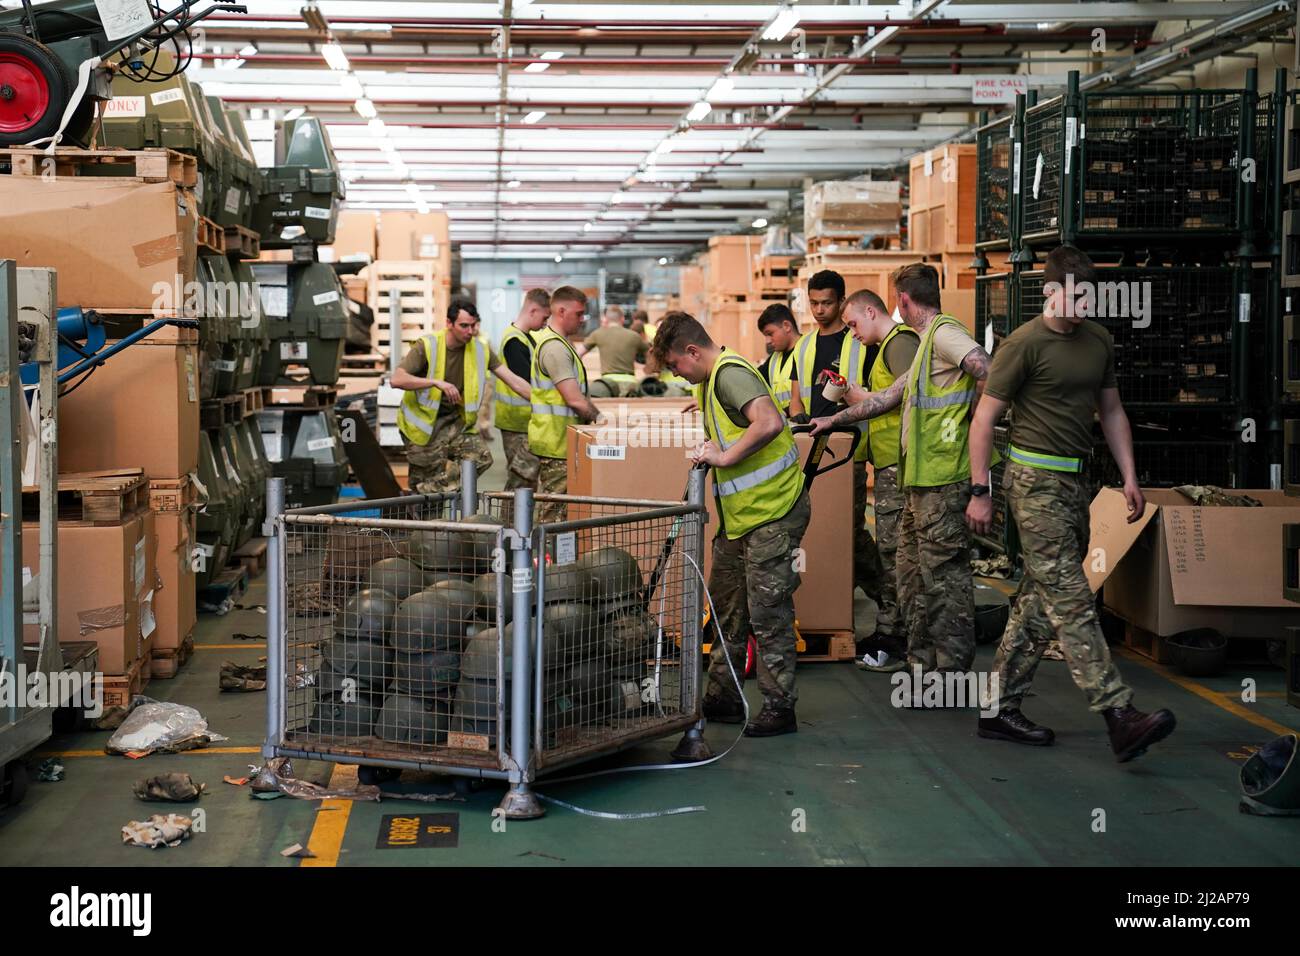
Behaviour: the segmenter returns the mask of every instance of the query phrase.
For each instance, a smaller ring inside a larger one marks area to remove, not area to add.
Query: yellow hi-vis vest
[[[497,381],[495,388],[494,415],[496,427],[502,431],[519,432],[527,432],[531,415],[531,402],[515,392],[503,382]],[[503,362],[505,348],[508,343],[515,340],[522,342],[529,351],[531,365],[534,342],[530,335],[512,324],[507,326],[501,340],[500,351]]]
[[[901,407],[868,421],[868,443],[871,462],[876,469],[883,469],[897,464],[900,456]],[[907,334],[917,338],[917,333],[906,325],[897,324],[882,341],[868,376],[868,387],[873,392],[883,391],[893,384],[896,379],[886,363],[885,350],[896,336]]]
[[[801,337],[795,348],[795,364],[804,411],[811,414],[814,385],[817,329],[813,329]],[[862,345],[849,330],[843,338],[839,362],[840,374],[844,375],[851,386],[863,386],[861,371]],[[863,436],[854,455],[854,461],[867,461],[869,454],[868,421],[856,423]]]
[[[538,361],[543,346],[553,338],[562,342],[571,355],[581,390],[585,396],[588,391],[587,374],[582,362],[566,338],[547,326],[535,335],[531,369],[531,415],[528,425],[529,447],[536,456],[562,460],[567,457],[567,427],[570,422],[578,423],[577,413],[566,404],[554,381],[543,376]]]
[[[400,431],[412,444],[423,445],[428,443],[433,432],[441,400],[441,391],[435,388],[405,391],[397,417]],[[466,344],[466,355],[462,393],[464,425],[467,429],[475,425],[487,372],[488,347],[476,337]],[[446,329],[425,336],[421,339],[426,359],[426,378],[443,379],[446,367]]]
[[[787,357],[778,352],[772,352],[768,365],[770,386],[777,404],[783,413],[788,415],[792,398],[792,372],[795,366],[795,353],[793,349]]]
[[[735,540],[757,527],[783,517],[794,506],[803,490],[803,477],[796,445],[787,423],[775,439],[734,466],[714,469],[714,490],[727,539]],[[736,426],[725,411],[714,387],[719,370],[731,364],[747,369],[762,381],[757,369],[738,354],[724,348],[705,383],[695,386],[695,398],[701,410],[707,436],[724,451],[732,446],[744,435],[747,426]]]
[[[902,487],[936,487],[970,479],[969,444],[969,423],[971,408],[976,396],[976,380],[963,370],[957,381],[945,390],[936,388],[931,379],[934,334],[941,325],[952,324],[964,329],[956,319],[946,314],[938,314],[922,338],[918,352],[909,372],[903,401],[910,404],[908,446],[903,465]],[[1000,460],[995,451],[992,464]]]

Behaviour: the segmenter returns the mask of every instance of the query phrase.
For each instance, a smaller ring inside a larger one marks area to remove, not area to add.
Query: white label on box
[[[145,550],[146,544],[146,540],[142,539],[135,544],[134,569],[134,576],[136,593],[138,594],[145,584],[146,566],[146,555]]]
[[[932,151],[927,150],[924,154],[924,173],[927,178],[933,175],[933,156]]]
[[[240,190],[232,187],[227,190],[224,206],[226,212],[237,216],[240,212],[242,195]]]
[[[312,300],[314,305],[319,306],[326,304],[337,302],[340,298],[339,294],[336,290],[314,295]]]
[[[626,447],[621,445],[590,445],[586,448],[589,459],[594,460],[626,460]]]
[[[187,352],[185,356],[185,367],[187,386],[187,396],[190,403],[198,402],[195,368],[193,356]]]
[[[1020,194],[1021,172],[1021,143],[1017,142],[1013,144],[1012,194]]]
[[[556,536],[555,561],[556,566],[572,564],[576,561],[576,532],[566,532]]]
[[[125,38],[149,28],[154,21],[154,16],[146,0],[94,0],[104,32],[108,40],[116,40]]]
[[[210,363],[212,368],[219,372],[234,372],[237,368],[237,363],[233,360],[216,360]]]
[[[182,90],[178,89],[171,89],[162,91],[152,94],[150,98],[153,105],[164,105],[168,103],[180,101],[184,99],[184,94]]]
[[[1040,152],[1037,157],[1033,184],[1032,187],[1032,195],[1034,199],[1038,199],[1041,183],[1041,179],[1045,164],[1044,155]]]
[[[117,118],[140,117],[146,116],[146,98],[142,96],[114,96],[106,105],[104,114],[106,118]]]
[[[154,592],[150,591],[141,604],[140,615],[140,629],[142,638],[147,639],[156,629],[156,620],[152,605],[152,601]]]
[[[984,348],[985,352],[991,354],[994,347],[994,330],[991,322],[986,325],[984,333]]]
[[[306,360],[308,355],[306,342],[281,342],[280,347],[280,356],[282,361],[289,360]]]
[[[308,440],[307,447],[309,451],[316,451],[335,447],[336,441],[333,436],[323,438]]]
[[[1066,125],[1066,137],[1064,161],[1064,173],[1069,174],[1071,170],[1071,160],[1072,152],[1076,144],[1076,134],[1077,122],[1076,118],[1071,117],[1067,117],[1065,121]]]
[[[314,207],[308,206],[303,208],[303,213],[306,218],[328,220],[331,215],[331,208]]]
[[[1239,323],[1250,323],[1251,293],[1241,293],[1239,296]]]
[[[532,591],[533,585],[531,568],[525,568],[521,570],[517,569],[512,571],[512,589],[513,593],[528,593]]]

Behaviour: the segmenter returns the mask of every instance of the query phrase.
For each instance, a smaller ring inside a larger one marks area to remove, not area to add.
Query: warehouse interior
[[[650,866],[842,866],[1261,867],[1295,865],[1300,831],[1300,328],[1300,22],[1294,0],[770,2],[299,0],[0,0],[0,381],[5,382],[0,479],[0,863],[9,866],[163,867]],[[1057,316],[1059,250],[1082,256],[1110,357],[1102,395],[1119,393],[1127,445],[1102,401],[1068,470],[1083,501],[1083,540],[1023,509],[1025,412],[1012,401],[982,450],[974,435],[1030,329]],[[915,330],[930,357],[943,319],[985,362],[950,366],[971,388],[961,416],[960,581],[968,655],[951,667],[920,651],[939,612],[938,568],[894,565],[893,536],[929,541],[909,495],[932,484],[921,452],[930,363],[890,372],[887,347],[927,300],[918,281],[942,298]],[[1024,713],[1056,731],[986,740],[986,680],[1000,676],[1032,593],[1064,590],[1067,576],[1087,586],[1086,626],[1146,721],[1172,717],[1124,750],[1068,619],[1045,611]],[[735,414],[714,383],[727,361],[754,371],[774,406],[790,500],[699,448],[727,450],[760,419]],[[726,550],[742,487],[759,536],[808,502],[786,594]],[[875,418],[840,418],[895,388],[907,416],[886,459]],[[699,327],[713,347],[702,380],[679,357]],[[559,338],[575,364],[567,383],[540,356]],[[1044,535],[1070,554],[1071,574],[1038,563]],[[834,369],[821,366],[825,334],[839,335]],[[961,518],[987,495],[988,523]]]

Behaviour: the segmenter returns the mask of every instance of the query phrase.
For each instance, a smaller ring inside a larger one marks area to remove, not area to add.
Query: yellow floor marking
[[[260,754],[262,749],[258,746],[252,746],[242,747],[232,746],[230,747],[212,747],[181,751],[179,755],[220,755],[243,754]],[[114,754],[110,754],[103,750],[72,750],[68,751],[40,751],[35,756],[44,757],[63,757],[68,758],[121,756]]]
[[[245,642],[232,644],[195,644],[194,650],[219,649],[266,649],[267,643]]]
[[[320,803],[307,848],[315,856],[301,859],[300,867],[336,867],[354,801],[341,799],[326,799]],[[352,788],[358,786],[356,765],[335,764],[329,783],[330,788]]]
[[[1176,674],[1161,665],[1125,648],[1115,648],[1117,654],[1142,666],[1156,673],[1186,690],[1238,717],[1278,735],[1297,733],[1295,730],[1254,712],[1236,701],[1223,698],[1222,694],[1185,677]]]

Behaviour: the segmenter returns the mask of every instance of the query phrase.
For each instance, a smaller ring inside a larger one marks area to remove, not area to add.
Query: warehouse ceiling
[[[1027,89],[1054,96],[1071,68],[1092,74],[1092,82],[1152,83],[1220,51],[1286,33],[1295,19],[1289,2],[974,2],[927,0],[899,4],[823,3],[463,3],[252,0],[249,15],[216,15],[206,25],[190,76],[263,123],[304,108],[325,118],[348,185],[348,204],[363,208],[442,208],[452,217],[452,237],[467,257],[527,258],[605,255],[680,256],[716,234],[756,229],[787,217],[801,200],[805,180],[848,178],[904,163],[912,154],[965,133],[989,105],[974,102],[989,77],[1022,73]],[[1152,39],[1159,20],[1181,21],[1172,42]]]

